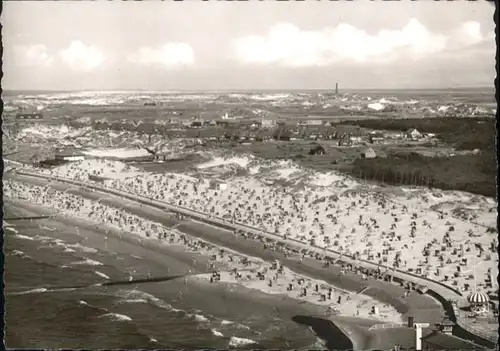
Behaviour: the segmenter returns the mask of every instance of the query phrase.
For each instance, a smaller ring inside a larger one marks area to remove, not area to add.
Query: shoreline
[[[213,226],[208,226],[203,224],[199,222],[195,223],[191,222],[185,222],[179,226],[178,230],[179,229],[188,233],[192,234],[192,229],[199,229],[194,231],[197,232],[194,236],[199,237],[201,236],[199,230],[205,231],[208,229],[209,232],[216,231],[214,232],[219,232],[218,238],[224,238],[233,237],[231,236],[227,236],[227,234],[221,236],[220,233],[220,228]],[[240,242],[245,246],[251,251],[258,252],[258,254],[257,255],[253,255],[251,256],[262,256],[262,251],[261,246],[258,245],[259,243],[252,240],[237,240]],[[130,239],[137,244],[137,236],[136,236],[132,234],[131,235]],[[149,244],[148,242],[148,246],[153,249],[157,249],[159,245],[154,245],[153,243]],[[205,235],[204,239],[212,242],[212,244],[214,242],[209,239],[213,239],[213,235],[208,235],[208,239]],[[338,281],[337,282],[341,282],[341,283],[346,280],[349,280],[348,277],[344,277]],[[223,243],[217,242],[218,243],[214,243],[214,244],[218,245],[227,246],[223,244],[228,244],[227,242]],[[335,269],[338,273],[339,267],[334,267],[337,269]],[[151,240],[144,240],[144,244],[145,243]],[[303,265],[302,268],[307,267],[307,265]],[[301,269],[302,273],[300,274],[304,274],[303,269]],[[323,319],[327,321],[330,320],[331,322],[331,319]],[[246,252],[242,254],[248,254],[248,252]],[[405,311],[410,313],[410,310]],[[240,250],[235,250],[240,252],[242,251]],[[383,284],[387,286],[388,283]],[[195,227],[192,227],[193,223]],[[149,206],[143,206],[146,207],[151,207]],[[343,333],[346,334],[345,330]],[[200,226],[204,228],[199,228]],[[236,245],[240,246],[241,249],[241,245]],[[339,284],[342,285],[346,285],[344,284]],[[154,210],[158,211],[158,209]],[[270,257],[266,258],[270,259]],[[230,244],[229,246],[232,247]],[[242,238],[237,238],[240,239]],[[376,282],[379,283],[381,282]]]
[[[297,320],[292,316],[294,322],[311,328],[311,332],[318,338],[329,345],[338,345],[337,338],[331,337],[335,334],[338,338],[338,332],[342,333],[347,341],[343,340],[343,344],[350,343],[346,349],[358,349],[354,345],[360,345],[359,340],[351,340],[348,332],[331,320],[322,316],[320,312],[321,306],[307,301],[301,301],[286,295],[268,294],[258,289],[253,289],[237,283],[223,283],[219,284],[210,284],[210,288],[217,290],[221,290],[229,289],[232,291],[236,290],[250,298],[255,297],[256,294],[268,299],[274,299],[300,305],[308,311],[310,315],[304,316],[314,321],[311,323],[307,323],[301,320]],[[139,245],[152,251],[162,253],[174,254],[175,258],[187,261],[187,258],[193,255],[193,252],[181,252],[181,250],[172,249],[167,245],[155,245],[154,239],[148,240],[144,240],[140,245],[135,234],[123,232],[122,240],[133,245]],[[10,206],[16,209],[30,214],[37,213],[50,214],[51,210],[47,208],[38,206],[22,200],[14,201],[8,198],[6,202],[6,207]],[[77,224],[83,231],[87,230],[96,231],[95,224],[78,217],[63,216],[56,219],[48,219],[68,225],[73,225]],[[190,280],[194,278],[197,282],[207,286],[207,282],[197,274],[194,274]],[[109,230],[107,235],[111,235],[115,238],[119,238],[119,234],[113,230]],[[363,320],[364,323],[373,324],[378,324],[374,320]],[[105,228],[99,227],[101,232]],[[199,263],[199,270],[203,266]],[[330,328],[333,328],[334,334]]]
[[[153,238],[149,240],[144,240],[142,245],[148,248],[156,251],[165,252],[166,249],[170,254],[175,251],[181,256],[185,255],[185,253],[169,249],[168,245],[157,245]],[[71,217],[71,219],[67,217],[62,217],[57,219],[63,222],[67,221],[70,222],[77,222],[81,225],[91,227],[91,229],[95,228],[95,224],[78,217]],[[128,233],[122,237],[126,237],[129,242],[133,244],[138,244],[138,239],[137,235]],[[322,340],[328,341],[327,339],[328,333],[326,333],[326,336],[319,332],[318,335]],[[319,318],[320,319],[332,323],[331,319],[327,318]],[[36,206],[30,203],[24,203],[25,206],[31,207]],[[117,236],[120,235],[111,230],[110,229],[109,233]],[[245,287],[238,284],[234,284],[244,289],[250,289]],[[39,212],[41,208],[37,207],[33,209]],[[377,321],[367,321],[367,322],[377,324]],[[297,302],[301,304],[300,300],[293,299]],[[291,297],[284,296],[283,298],[289,299]],[[317,319],[319,317],[310,317]],[[347,335],[345,331],[342,331],[343,333]],[[218,228],[212,227],[214,230]],[[259,256],[258,254],[253,256]],[[307,301],[306,304],[310,304]],[[315,307],[319,307],[316,304]]]
[[[355,298],[359,295],[362,301],[367,299],[365,298],[361,298],[363,295],[367,297],[370,303],[375,303],[374,305],[385,304],[377,307],[382,311],[387,308],[391,308],[392,304],[386,299],[381,301],[381,300],[370,294],[360,294],[360,288],[365,288],[368,282],[362,282],[362,286],[350,287],[344,287],[338,284],[346,278],[341,276],[339,267],[335,267],[326,272],[324,267],[318,266],[317,262],[311,262],[310,258],[304,260],[313,263],[317,263],[308,269],[300,269],[302,266],[302,262],[297,262],[293,257],[291,260],[285,256],[281,255],[278,251],[273,252],[269,250],[263,255],[262,244],[251,240],[244,240],[245,244],[241,246],[242,240],[232,235],[222,234],[213,226],[207,227],[199,222],[194,222],[197,226],[201,225],[202,226],[201,230],[193,230],[190,221],[182,221],[182,222],[175,224],[174,227],[184,233],[199,240],[207,241],[212,245],[220,246],[226,248],[230,248],[241,255],[257,258],[262,261],[275,262],[278,258],[280,262],[285,262],[284,266],[292,271],[297,275],[301,275],[306,277],[299,277],[299,288],[302,290],[300,286],[302,278],[306,278],[306,281],[317,280],[321,281],[316,283],[323,287],[324,284],[331,285],[335,288],[339,288],[344,294],[348,293],[347,301],[349,301],[350,297],[354,297],[354,301],[360,301]],[[144,212],[143,205],[139,205],[139,209],[134,201],[126,200],[126,202],[132,202],[132,205],[127,205],[127,212],[141,218],[150,220],[152,219],[151,212],[159,212],[164,216],[164,212],[147,205],[152,211]],[[80,196],[87,199],[96,197],[103,202],[113,202],[112,199],[116,200],[116,196],[109,197],[104,200],[102,196],[98,198],[97,194],[92,194],[81,190],[71,192],[71,195]],[[370,318],[371,314],[365,316],[379,323],[398,323],[402,322],[401,317],[396,320],[384,317],[383,319],[377,318],[378,319]],[[328,278],[325,279],[325,275],[315,271],[319,268],[320,272],[321,271],[330,273]],[[403,314],[406,310],[401,311],[400,307],[395,309],[399,314]],[[137,235],[131,233],[131,236],[136,238],[136,241],[142,241],[142,239],[137,238]],[[67,184],[62,185],[60,182],[59,188],[68,188]],[[144,237],[144,242],[148,241],[158,243],[156,240],[147,240]],[[47,183],[39,180],[38,182],[32,180],[32,183]],[[295,263],[294,267],[290,267],[287,263]],[[224,239],[233,238],[229,242],[226,240],[218,240],[216,239]],[[205,235],[213,231],[215,231],[214,235]],[[342,306],[343,307],[348,308],[345,301]],[[159,223],[164,225],[163,221],[159,219]],[[257,290],[263,290],[261,285]],[[337,304],[340,304],[340,295]],[[116,208],[116,205],[111,204],[112,207]],[[267,290],[265,284],[263,289]],[[354,313],[352,310],[347,313]],[[50,184],[54,187],[54,182]],[[124,207],[122,202],[120,207]],[[168,224],[172,225],[170,220]],[[327,303],[319,305],[327,305]],[[359,309],[357,314],[359,317]],[[307,266],[305,263],[303,267]],[[326,299],[324,302],[328,302]],[[365,310],[367,307],[363,307]]]

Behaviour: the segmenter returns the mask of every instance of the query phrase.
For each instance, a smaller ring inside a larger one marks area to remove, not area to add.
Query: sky
[[[456,1],[452,2],[419,1],[375,2],[361,0],[349,2],[312,1],[292,2],[260,1],[238,2],[192,1],[178,2],[110,2],[20,1],[4,2],[2,15],[4,56],[2,85],[4,89],[50,90],[206,90],[295,89],[331,89],[338,82],[341,89],[401,89],[424,88],[492,87],[495,74],[494,6],[485,2]]]

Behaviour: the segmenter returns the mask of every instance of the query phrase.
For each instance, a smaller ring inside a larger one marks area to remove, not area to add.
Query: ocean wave
[[[119,301],[120,304],[125,303],[147,303],[149,302],[145,299],[127,299]]]
[[[31,258],[22,251],[18,250],[13,250],[11,253],[12,255],[17,256],[23,258]]]
[[[44,236],[37,234],[34,238],[42,242],[48,241],[52,241],[54,239],[51,237]]]
[[[130,255],[130,257],[140,260],[144,259],[143,258],[139,256],[134,255]]]
[[[45,288],[37,288],[33,289],[21,292],[11,294],[14,295],[23,295],[27,294],[42,293],[47,291],[47,289]]]
[[[214,336],[220,337],[224,337],[224,336],[221,332],[217,330],[212,328],[211,331]]]
[[[79,300],[78,303],[79,306],[83,308],[87,308],[98,312],[102,314],[100,316],[107,314],[110,312],[105,308],[99,307],[89,304],[87,301],[83,300]]]
[[[208,322],[209,320],[208,318],[202,315],[198,314],[194,314],[194,316],[193,316],[195,321],[200,322]]]
[[[232,336],[230,339],[228,346],[232,347],[245,346],[243,345],[257,344],[257,342],[251,339],[243,338]]]
[[[56,228],[54,228],[46,226],[41,225],[39,226],[40,228],[41,229],[53,232],[54,230],[55,232]]]
[[[221,323],[221,325],[226,325],[233,324],[234,322],[227,320],[222,320]]]
[[[106,275],[105,274],[98,271],[95,271],[94,273],[99,276],[105,279],[108,279],[109,281],[110,277]]]
[[[14,235],[15,238],[20,239],[34,241],[35,239],[31,237],[25,235],[19,234]]]
[[[93,248],[87,247],[78,243],[76,244],[70,244],[65,246],[72,248],[75,248],[87,253],[97,253],[98,250]]]
[[[10,226],[6,226],[5,224],[6,224],[4,221],[4,227],[5,229],[15,233],[16,233],[16,234],[20,232],[16,229]]]
[[[157,307],[170,311],[179,312],[183,312],[182,310],[176,309],[169,304],[162,300],[152,295],[142,291],[136,290],[129,290],[127,291],[119,291],[118,294],[119,297],[122,297],[124,302],[128,301],[137,300],[144,300],[152,304]]]
[[[117,322],[122,321],[131,321],[133,320],[129,317],[125,315],[116,313],[107,313],[97,317],[100,319],[104,318],[108,318],[109,320]]]
[[[102,266],[103,264],[101,262],[94,260],[86,258],[88,259],[84,259],[86,260],[71,263],[71,265],[85,265],[98,266]]]
[[[59,289],[49,289],[48,292],[67,292],[76,290],[76,288],[63,288]]]
[[[250,327],[243,324],[238,324],[237,327],[239,329],[250,330]]]

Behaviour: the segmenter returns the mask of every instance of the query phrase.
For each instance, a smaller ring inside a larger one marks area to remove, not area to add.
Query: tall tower
[[[338,82],[336,83],[335,94],[338,95]]]
[[[431,324],[427,323],[414,323],[414,326],[416,334],[416,342],[415,347],[416,351],[421,351],[422,349],[422,339],[421,341],[422,335],[422,328],[429,328]]]

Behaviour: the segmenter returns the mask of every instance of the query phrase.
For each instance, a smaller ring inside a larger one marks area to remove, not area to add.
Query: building
[[[78,150],[74,149],[68,149],[70,148],[66,149],[57,149],[55,152],[54,159],[58,161],[80,161],[85,159],[85,155]]]
[[[411,128],[406,131],[406,137],[413,140],[418,139],[422,137],[422,135],[418,130],[414,128]]]
[[[474,343],[470,341],[459,338],[448,333],[443,332],[437,329],[428,335],[422,337],[421,340],[422,350],[485,350],[485,348]]]
[[[261,122],[261,126],[264,128],[271,128],[275,126],[276,125],[276,121],[275,120],[267,119],[262,119]]]
[[[156,102],[145,102],[144,104],[145,108],[147,106],[157,106]]]
[[[306,120],[306,125],[313,126],[318,126],[323,125],[323,121],[319,119],[308,119],[310,120]]]
[[[228,121],[216,121],[216,123],[218,126],[222,126],[225,127],[229,126],[230,122]]]
[[[340,139],[338,143],[339,146],[352,146],[353,144],[352,140],[350,139],[348,135],[343,135]]]
[[[292,134],[291,132],[287,130],[279,129],[273,135],[273,136],[275,140],[286,141],[290,141]]]
[[[384,139],[384,136],[381,134],[375,133],[373,133],[369,135],[369,142],[372,144],[379,144],[383,143]]]
[[[367,159],[372,159],[377,157],[376,153],[375,152],[372,148],[367,148],[362,154],[361,152],[361,157]]]
[[[317,146],[313,148],[309,151],[309,155],[323,155],[325,154],[325,150],[321,145],[317,145]]]
[[[194,121],[190,123],[191,127],[202,127],[203,125],[203,121]]]
[[[209,187],[214,190],[225,190],[228,188],[228,184],[225,182],[221,180],[213,179],[215,180],[210,180]]]

